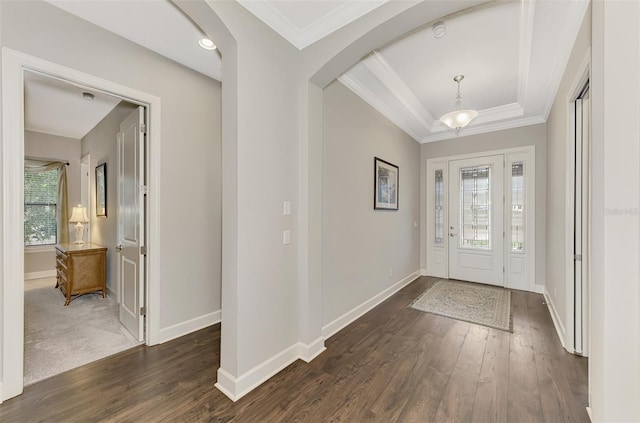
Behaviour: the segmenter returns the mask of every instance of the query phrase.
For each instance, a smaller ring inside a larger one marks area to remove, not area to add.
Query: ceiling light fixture
[[[213,41],[208,38],[201,38],[198,42],[198,43],[203,49],[210,50],[215,50],[217,47]]]
[[[471,121],[477,117],[478,112],[474,110],[462,110],[462,97],[460,91],[460,82],[464,79],[464,75],[456,75],[453,79],[458,85],[457,95],[455,105],[456,103],[456,110],[443,115],[439,120],[450,128],[455,130],[458,136],[461,130],[461,129],[468,125]]]
[[[95,98],[94,94],[87,92],[83,92],[82,95],[84,99],[88,101],[91,101]]]

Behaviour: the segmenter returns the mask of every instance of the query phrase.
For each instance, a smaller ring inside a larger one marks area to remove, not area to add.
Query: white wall
[[[420,145],[337,80],[324,89],[323,196],[323,326],[328,324],[386,290],[405,278],[419,271],[419,227],[414,227],[419,221],[420,177]],[[374,156],[399,166],[399,211],[373,210],[374,182]]]
[[[581,67],[591,44],[591,13],[590,8],[586,14],[575,43],[547,121],[547,169],[548,173],[547,184],[547,220],[546,233],[548,244],[546,255],[546,290],[563,328],[567,331],[566,288],[566,214],[567,202],[573,193],[566,193],[567,163],[567,143],[574,140],[567,140],[568,100],[573,83],[583,71]]]
[[[593,152],[591,306],[590,405],[594,422],[640,422],[640,310],[640,128],[638,124],[640,113],[640,3],[636,1],[597,1],[593,3],[591,96],[592,102],[592,144]]]
[[[536,285],[545,285],[545,250],[547,246],[545,231],[545,225],[547,220],[545,211],[546,197],[546,152],[547,144],[545,123],[476,135],[458,137],[453,139],[423,144],[421,148],[421,180],[426,188],[426,165],[428,159],[498,150],[528,146],[535,146],[535,158],[536,192],[535,196],[536,208],[535,222],[536,232],[536,261],[535,265]],[[431,228],[427,228],[421,234],[422,253],[421,258],[421,268],[426,270],[426,247],[427,231]],[[426,228],[426,189],[421,189],[421,220]]]
[[[118,242],[117,235],[117,166],[118,162],[117,151],[117,133],[119,132],[120,124],[132,111],[138,109],[133,105],[125,102],[121,102],[81,140],[81,158],[90,153],[91,160],[89,173],[90,199],[90,207],[88,211],[91,230],[91,242],[107,247],[107,288],[112,293],[117,294],[118,290],[117,279],[117,254],[115,248]],[[106,162],[107,178],[107,217],[96,217],[96,199],[95,166]]]
[[[0,27],[2,46],[10,48],[160,97],[162,105],[161,144],[150,146],[161,149],[161,182],[160,227],[161,251],[150,251],[160,260],[160,331],[169,330],[168,334],[180,333],[197,325],[212,323],[210,317],[220,308],[221,222],[221,84],[124,39],[41,1],[24,2],[0,2],[2,20]],[[184,211],[187,206],[190,212],[189,220],[185,220]]]
[[[30,131],[25,131],[24,145],[25,149],[25,157],[66,160],[69,164],[66,169],[67,175],[68,200],[69,210],[71,214],[73,205],[78,203],[80,199],[80,183],[79,179],[80,169],[80,140],[76,139]],[[55,251],[52,247],[46,251],[42,251],[42,247],[34,248],[25,247],[25,276],[38,272],[55,272]],[[73,225],[69,225],[69,237],[73,240]]]

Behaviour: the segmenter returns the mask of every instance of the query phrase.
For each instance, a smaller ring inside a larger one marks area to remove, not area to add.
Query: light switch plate
[[[283,233],[283,244],[285,245],[290,244],[290,231],[288,230],[284,230]]]
[[[283,213],[286,217],[287,216],[291,214],[291,210],[290,201],[284,201],[283,204]]]

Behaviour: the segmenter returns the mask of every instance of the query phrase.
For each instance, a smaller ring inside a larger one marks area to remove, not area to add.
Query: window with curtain
[[[24,246],[50,245],[62,242],[68,242],[68,227],[66,181],[65,163],[55,162],[44,162],[28,160],[25,162],[24,185]]]
[[[25,172],[24,197],[25,197],[24,210],[24,242],[26,246],[55,244],[57,241],[57,219],[58,187],[59,169],[53,169],[40,172]]]

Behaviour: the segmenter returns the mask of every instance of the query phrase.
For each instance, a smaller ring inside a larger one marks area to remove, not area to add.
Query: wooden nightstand
[[[107,248],[93,243],[86,243],[84,244],[58,244],[55,246],[56,250],[57,288],[59,288],[65,296],[66,300],[64,305],[67,306],[71,300],[79,295],[98,291],[102,291],[103,298],[106,298],[106,254]]]

